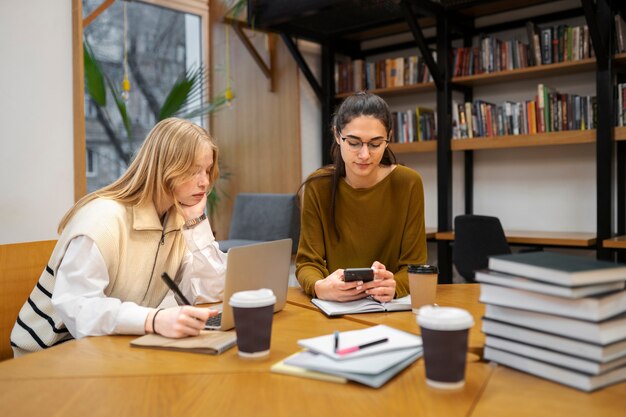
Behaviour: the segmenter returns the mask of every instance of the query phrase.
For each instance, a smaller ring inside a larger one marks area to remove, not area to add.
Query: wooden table
[[[596,242],[596,236],[594,233],[580,232],[566,232],[544,231],[510,230],[504,230],[508,242],[512,244],[523,244],[528,245],[551,246],[576,247],[586,248],[594,246]],[[450,241],[454,241],[454,231],[446,231],[444,232],[437,232],[435,236],[436,240]]]
[[[531,416],[535,417],[574,416],[587,417],[592,416],[613,417],[624,416],[626,408],[626,382],[611,386],[592,393],[586,393],[518,371],[494,364],[487,385],[468,416],[485,417],[524,417]],[[436,300],[438,305],[460,307],[469,311],[475,319],[475,326],[470,330],[469,343],[469,359],[473,362],[477,360],[476,355],[481,352],[484,344],[484,335],[480,330],[485,307],[477,301],[481,292],[479,284],[445,284],[438,286]],[[419,330],[412,312],[396,312],[394,313],[373,313],[343,316],[348,320],[364,324],[386,324],[419,335]],[[317,309],[300,288],[289,288],[288,303],[312,309]],[[471,372],[472,367],[468,367],[467,372]]]
[[[626,383],[618,384],[590,395],[516,371],[479,361],[477,355],[471,353],[466,372],[466,386],[461,390],[449,392],[432,389],[425,384],[424,362],[420,359],[384,386],[375,390],[353,383],[343,385],[270,373],[269,369],[272,364],[299,350],[296,343],[298,339],[330,333],[335,330],[354,330],[378,323],[392,324],[414,333],[419,333],[412,313],[365,314],[329,319],[312,306],[300,289],[289,289],[289,301],[284,310],[274,316],[270,357],[259,360],[241,360],[234,348],[218,356],[129,347],[131,336],[104,336],[72,341],[44,351],[0,363],[0,416],[25,416],[39,415],[60,416],[154,416],[294,416],[367,416],[371,415],[454,416],[623,416],[626,405]],[[482,307],[477,303],[478,284],[439,286],[437,300],[442,305],[454,305],[467,308],[479,322]],[[471,335],[469,344],[480,344],[479,335]]]
[[[441,306],[453,306],[466,309],[472,314],[475,324],[470,331],[469,340],[470,350],[482,354],[478,348],[482,348],[485,338],[480,329],[482,316],[484,315],[484,305],[478,302],[480,292],[478,284],[444,284],[437,287],[436,303]],[[371,313],[342,316],[346,319],[368,325],[383,324],[416,334],[421,334],[415,316],[412,312],[395,312],[391,313]],[[288,294],[288,303],[319,311],[316,306],[310,302],[310,298],[299,288],[290,288]]]
[[[259,360],[246,360],[238,358],[236,347],[218,356],[129,347],[130,336],[93,337],[69,342],[47,350],[0,363],[0,415],[30,416],[34,415],[173,416],[215,415],[220,416],[323,416],[405,415],[409,410],[412,416],[463,416],[469,413],[493,370],[488,364],[476,360],[468,364],[466,384],[463,389],[453,392],[438,391],[426,386],[423,360],[419,360],[404,371],[391,382],[376,390],[351,383],[344,385],[270,373],[269,369],[272,364],[299,350],[296,340],[322,334],[364,328],[364,324],[341,318],[329,320],[317,311],[288,303],[284,310],[274,316],[270,357]]]

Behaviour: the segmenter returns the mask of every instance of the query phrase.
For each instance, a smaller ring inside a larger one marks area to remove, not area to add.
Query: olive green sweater
[[[379,261],[394,273],[396,284],[396,296],[400,297],[409,294],[407,268],[408,264],[421,264],[427,262],[427,251],[425,233],[423,185],[420,175],[407,167],[397,166],[387,177],[372,187],[365,189],[354,189],[344,181],[340,181],[337,192],[335,217],[340,239],[336,235],[331,219],[331,196],[332,180],[330,176],[313,179],[306,185],[302,204],[301,233],[296,261],[296,277],[307,295],[315,296],[314,288],[315,282],[326,277],[337,269],[353,267],[370,267],[374,261]],[[319,175],[320,170],[311,176]]]

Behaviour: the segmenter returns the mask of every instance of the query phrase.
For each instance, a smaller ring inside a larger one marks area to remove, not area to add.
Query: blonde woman
[[[188,306],[157,309],[169,289],[159,276],[165,271],[177,281],[186,297],[194,303],[219,301],[223,295],[226,255],[219,250],[204,211],[207,196],[218,177],[218,149],[209,134],[202,128],[185,120],[171,118],[159,122],[150,132],[127,171],[114,183],[82,198],[63,216],[58,229],[60,236],[48,264],[19,314],[11,335],[11,343],[15,356],[47,348],[75,338],[113,334],[136,334],[155,333],[176,338],[197,335],[209,317],[218,313],[213,310]]]

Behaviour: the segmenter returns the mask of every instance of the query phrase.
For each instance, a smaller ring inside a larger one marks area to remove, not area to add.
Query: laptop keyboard
[[[206,321],[205,326],[208,327],[219,327],[221,324],[222,314],[221,310],[218,315],[211,317]]]

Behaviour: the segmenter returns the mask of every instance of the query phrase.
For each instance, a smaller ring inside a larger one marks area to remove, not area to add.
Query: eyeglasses
[[[358,153],[362,149],[363,145],[367,145],[368,151],[374,153],[380,151],[384,149],[384,145],[391,141],[387,139],[374,139],[364,143],[361,139],[353,138],[348,137],[348,138],[340,136],[342,141],[348,144],[348,148],[351,152]]]

